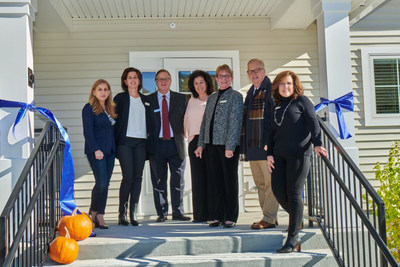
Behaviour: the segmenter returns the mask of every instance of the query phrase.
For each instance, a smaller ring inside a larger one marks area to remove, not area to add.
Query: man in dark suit
[[[167,70],[161,69],[156,74],[155,78],[158,91],[149,95],[148,99],[150,106],[150,116],[152,128],[152,132],[149,139],[150,145],[150,164],[154,201],[158,217],[156,222],[163,222],[167,219],[168,209],[168,200],[167,185],[168,175],[167,171],[169,165],[170,173],[170,188],[172,211],[172,219],[186,221],[192,219],[184,215],[183,198],[184,186],[185,155],[183,121],[187,104],[187,100],[185,95],[170,90],[171,80],[171,75]]]

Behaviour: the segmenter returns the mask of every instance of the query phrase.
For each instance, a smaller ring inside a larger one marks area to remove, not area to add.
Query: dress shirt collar
[[[261,84],[257,87],[254,86],[253,93],[254,96],[257,91],[261,86]]]
[[[164,98],[161,96],[165,95],[163,94],[158,91],[157,90],[158,99],[161,100]],[[170,97],[170,90],[167,90],[169,91],[165,94],[166,96],[166,100],[169,101]]]

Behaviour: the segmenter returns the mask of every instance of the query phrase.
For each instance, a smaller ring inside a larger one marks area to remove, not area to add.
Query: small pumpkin
[[[75,208],[71,215],[63,216],[59,222],[58,227],[59,235],[61,236],[65,236],[66,234],[65,227],[69,231],[71,238],[77,241],[79,241],[85,239],[91,235],[93,228],[93,224],[90,218],[85,214],[77,214],[77,208]]]
[[[64,236],[59,236],[51,242],[49,249],[49,255],[52,260],[58,263],[64,264],[68,264],[73,262],[77,257],[79,252],[79,248],[78,244],[74,239],[70,238],[70,235],[66,227],[65,227],[64,231],[66,232],[65,238]]]

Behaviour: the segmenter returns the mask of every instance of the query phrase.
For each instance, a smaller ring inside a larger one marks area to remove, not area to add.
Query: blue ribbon
[[[332,101],[321,97],[321,103],[315,106],[315,112],[317,112],[323,109],[327,106],[332,103],[335,104],[336,112],[337,116],[340,135],[341,140],[342,139],[347,139],[351,137],[352,137],[348,131],[347,130],[346,124],[344,118],[342,110],[342,108],[352,111],[354,110],[354,103],[353,92],[351,92],[347,94]]]
[[[35,107],[33,102],[30,104],[19,102],[4,100],[0,99],[0,108],[15,107],[19,107],[20,109],[15,120],[12,131],[15,137],[15,126],[23,119],[25,115],[27,110],[33,111],[37,110],[38,111],[47,118],[54,122],[57,126],[65,142],[64,154],[63,161],[62,176],[60,190],[60,194],[59,199],[61,208],[65,216],[66,215],[71,215],[76,206],[74,199],[74,168],[69,137],[67,133],[64,128],[51,111],[45,108],[39,107]]]

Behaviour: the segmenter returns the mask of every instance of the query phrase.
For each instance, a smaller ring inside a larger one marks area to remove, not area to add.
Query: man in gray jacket
[[[276,227],[276,218],[279,205],[273,194],[271,186],[271,174],[269,173],[266,159],[267,155],[267,142],[270,131],[272,109],[274,105],[271,90],[271,81],[266,75],[265,67],[263,61],[259,59],[251,59],[248,63],[248,68],[247,72],[250,80],[253,84],[247,93],[244,104],[243,123],[241,137],[241,152],[244,156],[246,161],[249,161],[250,166],[255,184],[258,190],[259,203],[263,212],[263,218],[258,222],[253,223],[251,226],[252,229],[263,229]]]

